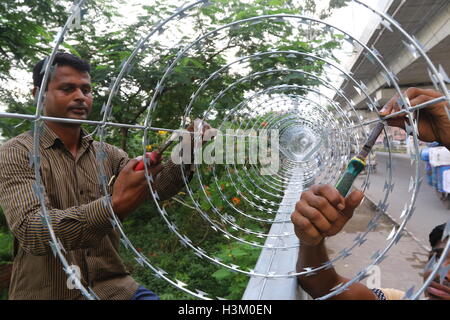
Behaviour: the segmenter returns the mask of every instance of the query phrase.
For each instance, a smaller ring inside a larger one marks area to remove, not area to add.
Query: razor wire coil
[[[187,104],[178,129],[152,127],[154,113],[158,106],[158,101],[164,94],[164,86],[177,64],[193,50],[200,48],[202,41],[213,39],[226,30],[238,31],[242,26],[253,25],[268,21],[320,27],[325,33],[342,35],[345,42],[359,48],[368,61],[380,69],[388,85],[395,88],[400,97],[399,103],[403,109],[396,114],[405,114],[412,125],[406,125],[406,131],[413,136],[414,148],[411,161],[415,166],[415,176],[410,178],[409,198],[401,215],[402,223],[389,234],[386,247],[373,253],[371,263],[359,272],[348,282],[337,286],[320,299],[327,299],[344,291],[352,284],[367,278],[369,269],[386,259],[388,251],[403,237],[405,226],[414,213],[416,199],[422,180],[420,176],[417,121],[413,113],[431,104],[427,103],[412,107],[400,88],[396,75],[383,62],[383,57],[374,47],[370,48],[342,29],[312,17],[292,14],[278,14],[257,16],[229,23],[200,36],[183,47],[166,67],[147,107],[147,114],[142,125],[121,124],[111,121],[113,98],[117,95],[121,82],[131,70],[139,55],[144,53],[150,42],[170,29],[170,24],[188,17],[199,8],[215,4],[206,0],[199,0],[181,7],[170,16],[156,24],[152,30],[138,41],[128,58],[124,60],[117,75],[110,84],[107,102],[102,106],[102,121],[85,121],[70,119],[56,119],[43,116],[45,93],[43,84],[36,96],[36,112],[34,116],[0,112],[0,117],[18,118],[34,122],[34,148],[29,160],[35,171],[36,182],[33,188],[40,201],[42,222],[47,226],[51,237],[50,245],[54,254],[61,262],[69,278],[74,274],[65,256],[66,252],[53,229],[44,198],[45,191],[40,174],[40,138],[44,120],[92,124],[101,144],[97,154],[100,183],[104,194],[104,204],[111,212],[111,225],[121,233],[121,242],[134,256],[138,263],[151,269],[153,273],[181,290],[200,299],[211,299],[205,291],[190,288],[188,284],[169,277],[167,272],[159,268],[135,248],[127,236],[121,223],[114,214],[108,190],[108,183],[103,161],[106,155],[104,145],[109,127],[122,127],[141,130],[144,159],[147,145],[151,144],[150,132],[163,130],[170,132],[181,131],[189,121],[194,105],[211,82],[220,78],[221,73],[229,71],[232,67],[268,57],[296,60],[300,57],[312,63],[319,62],[334,70],[368,100],[368,109],[376,114],[376,120],[362,121],[355,104],[342,90],[331,84],[327,75],[282,67],[249,74],[230,84],[213,97],[203,115],[205,119],[214,116],[216,106],[225,95],[231,94],[236,87],[269,76],[299,75],[306,79],[319,82],[321,86],[332,91],[345,102],[345,106],[326,96],[314,86],[279,84],[251,93],[224,116],[223,123],[232,123],[242,132],[276,129],[281,133],[279,155],[282,167],[271,176],[260,175],[260,165],[224,164],[225,174],[235,192],[241,199],[261,213],[257,216],[250,215],[238,208],[220,188],[217,165],[212,166],[212,178],[221,202],[231,210],[224,214],[211,201],[202,176],[202,165],[196,164],[196,180],[202,191],[201,196],[210,206],[209,210],[203,209],[187,178],[188,174],[182,165],[181,169],[189,203],[180,202],[195,209],[214,231],[222,234],[225,238],[255,247],[274,251],[295,248],[299,246],[286,245],[285,238],[296,236],[292,232],[270,233],[261,229],[253,229],[237,224],[235,216],[268,225],[281,223],[283,231],[289,220],[278,220],[274,217],[277,213],[282,201],[288,183],[293,184],[301,190],[310,183],[333,183],[340,175],[342,166],[348,162],[350,145],[360,146],[361,139],[367,137],[369,125],[389,118],[380,116],[377,103],[368,92],[367,86],[331,60],[302,51],[273,49],[234,59],[201,81]],[[228,270],[254,277],[271,278],[286,278],[312,274],[331,267],[336,262],[349,256],[355,248],[363,245],[371,231],[375,230],[382,215],[389,205],[388,199],[395,186],[392,175],[392,158],[389,152],[384,189],[384,196],[377,205],[377,213],[370,221],[365,232],[360,233],[349,247],[344,249],[322,266],[283,274],[263,273],[253,269],[243,270],[239,265],[224,262],[194,243],[170,218],[152,185],[153,177],[145,171],[147,181],[157,209],[171,232],[176,235],[181,243],[199,257]],[[362,7],[379,17],[381,24],[390,32],[398,32],[403,38],[403,44],[413,56],[422,58],[426,63],[432,84],[445,95],[436,101],[450,101],[442,70],[438,71],[417,39],[410,35],[388,14],[377,11],[361,1],[354,0],[350,4]],[[79,0],[71,9],[67,21],[56,37],[54,47],[43,68],[43,83],[47,83],[52,72],[54,56],[86,0]],[[433,271],[422,287],[415,292],[413,287],[406,292],[405,299],[418,299],[435,275],[442,272],[444,259],[450,249],[449,240],[440,259],[431,261],[425,268]],[[307,157],[298,158],[298,151],[290,145],[292,141],[302,135],[317,142],[316,148],[309,152],[316,155],[321,151],[327,154],[323,159]],[[77,282],[78,288],[87,299],[99,299],[92,289]],[[370,187],[370,168],[362,185],[363,191]],[[266,245],[261,242],[269,238],[276,239],[278,245]],[[260,240],[249,240],[233,233],[237,231]],[[238,118],[252,118],[253,114],[261,117],[241,123]],[[443,239],[450,234],[449,222],[444,233]],[[355,136],[348,136],[348,130],[358,130]],[[297,168],[301,173],[301,177],[291,175]],[[323,99],[335,114],[323,107]],[[228,129],[219,125],[219,132]],[[149,165],[148,161],[143,161],[147,170]],[[255,185],[259,193],[252,190]]]

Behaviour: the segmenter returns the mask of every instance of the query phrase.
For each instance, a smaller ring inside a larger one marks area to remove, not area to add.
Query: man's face
[[[86,120],[91,112],[93,99],[91,91],[91,86],[90,75],[86,72],[79,71],[69,66],[61,66],[57,67],[53,77],[50,81],[46,94],[45,107],[45,115],[50,117],[67,118],[73,119]]]
[[[440,281],[439,275],[436,276],[427,288],[425,292],[425,296],[432,300],[450,300],[450,270],[443,281],[441,286]],[[447,242],[441,241],[430,251],[430,259],[434,253],[436,256],[436,261],[438,261],[441,256],[446,243]],[[450,254],[448,254],[442,266],[450,265]],[[425,272],[423,276],[425,281],[428,278],[432,271]]]

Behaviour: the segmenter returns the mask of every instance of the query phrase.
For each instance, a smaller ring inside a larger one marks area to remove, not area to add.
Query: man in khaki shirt
[[[46,207],[55,233],[66,253],[67,262],[80,268],[81,283],[86,287],[90,287],[100,299],[159,299],[151,291],[139,286],[126,269],[119,255],[119,232],[112,227],[110,210],[106,208],[99,180],[96,156],[101,145],[84,132],[79,124],[62,123],[46,121],[40,140],[41,165],[40,170],[45,192]],[[59,259],[55,257],[49,244],[50,238],[49,232],[40,215],[40,203],[34,191],[35,176],[30,161],[30,153],[33,148],[33,132],[26,132],[10,140],[0,147],[0,201],[10,229],[15,237],[13,271],[9,293],[9,299],[84,299],[79,290],[68,288],[66,274]],[[91,112],[93,97],[91,91],[90,65],[71,54],[57,53],[54,62],[56,69],[47,86],[44,110],[46,116],[53,117],[86,120]],[[114,176],[118,177],[109,191],[115,215],[122,221],[146,200],[151,197],[144,171],[133,171],[138,162],[134,159],[130,160],[125,152],[111,145],[104,144],[105,157],[104,164],[107,181]],[[184,186],[180,167],[169,161],[165,166],[160,164],[150,167],[150,173],[155,177],[154,186],[161,200],[169,198]],[[34,84],[33,95],[42,84],[42,61],[36,65],[33,75]]]

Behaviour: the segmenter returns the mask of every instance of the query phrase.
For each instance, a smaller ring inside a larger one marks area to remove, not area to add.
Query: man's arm
[[[160,201],[168,199],[177,194],[185,185],[183,178],[183,173],[181,165],[174,164],[170,159],[164,164],[162,169],[156,178],[154,182],[153,186],[155,190],[158,194]],[[183,165],[184,173],[188,182],[192,179],[194,171],[191,169],[191,165]]]
[[[154,185],[156,190],[158,193],[160,200],[164,200],[169,198],[178,193],[180,189],[184,187],[183,174],[184,173],[188,182],[192,179],[194,172],[195,166],[193,165],[194,161],[194,148],[201,148],[203,144],[210,140],[204,137],[210,135],[212,131],[216,132],[217,130],[212,128],[208,123],[200,119],[195,119],[186,129],[187,132],[198,134],[202,141],[199,146],[194,144],[194,135],[189,135],[183,136],[183,140],[182,144],[190,144],[190,146],[185,149],[191,151],[190,162],[185,164],[178,165],[169,160],[165,165],[161,173],[157,178]],[[207,134],[208,130],[210,134]],[[183,166],[183,170],[182,170],[181,166]]]
[[[426,142],[432,142],[436,141],[440,143],[450,150],[450,121],[447,114],[449,106],[449,102],[446,101],[432,105],[420,110],[418,118],[418,123],[419,139]],[[404,94],[409,100],[412,107],[420,104],[443,96],[441,92],[431,89],[421,89],[412,87],[407,89]],[[400,110],[400,107],[397,102],[400,96],[397,93],[380,111],[380,115],[385,116]],[[389,125],[405,129],[406,115],[402,115],[388,119],[387,122]],[[417,112],[415,112],[415,117],[417,117]]]
[[[185,185],[183,178],[183,172],[181,166],[174,163],[170,160],[160,166],[160,170],[156,171],[159,173],[153,175],[154,183],[153,181],[152,186],[157,193],[160,201],[166,200],[177,194]],[[125,166],[133,159],[129,159],[125,152],[120,150],[122,154],[123,158],[120,162],[119,170],[118,168],[116,175],[117,177]],[[194,172],[190,165],[184,165],[184,173],[188,182],[192,179]],[[149,193],[148,187],[146,192]],[[117,181],[113,184],[116,185]]]
[[[18,147],[2,148],[0,152],[0,204],[4,211],[9,227],[25,251],[34,255],[46,255],[52,252],[49,242],[51,240],[49,232],[41,217],[41,206],[38,198],[34,191],[35,178],[34,169],[30,167],[27,149]],[[101,238],[111,230],[110,213],[103,203],[103,197],[87,204],[62,210],[50,208],[48,196],[44,194],[47,212],[56,235],[66,250],[70,250],[89,247],[97,245]]]
[[[51,238],[48,229],[41,216],[41,205],[34,190],[36,181],[34,169],[29,165],[29,156],[27,148],[19,144],[13,146],[8,143],[0,148],[0,205],[4,210],[10,229],[25,251],[34,255],[46,255],[52,252],[49,242]],[[44,201],[51,224],[56,236],[66,250],[72,250],[97,246],[103,237],[112,230],[111,215],[104,197],[83,205],[71,207],[63,210],[52,208],[48,197],[44,191]],[[123,166],[114,185],[111,198],[113,210],[121,221],[149,197],[148,187],[143,170],[139,172],[133,171],[138,161],[132,160],[125,163],[123,154],[112,154],[110,149],[108,153],[111,164],[116,168]],[[156,176],[161,169],[160,165],[150,167],[150,172]]]
[[[182,164],[176,164],[170,160],[165,163],[160,173],[156,177],[154,181],[153,186],[158,195],[160,201],[168,199],[177,194],[185,185],[183,177],[183,172],[188,183],[192,179],[194,172],[194,137],[188,134],[182,137],[184,138],[183,142],[191,145],[185,149],[191,151],[190,160],[188,163]],[[190,124],[186,130],[186,132],[196,133],[200,135],[202,139],[202,145],[203,144],[210,140],[205,140],[205,134],[210,130],[216,131],[207,122],[197,119]]]
[[[316,274],[309,276],[299,276],[298,281],[300,285],[311,297],[316,298],[321,297],[330,293],[331,289],[342,283],[346,283],[350,280],[337,273],[333,267],[329,269],[316,272]],[[329,261],[324,239],[322,242],[315,246],[310,246],[306,244],[300,246],[297,264],[297,272],[301,272],[308,267],[314,268],[322,266],[325,263]],[[330,298],[330,300],[376,300],[376,297],[372,291],[361,283],[353,283],[347,290],[340,294]]]
[[[321,266],[329,261],[325,241],[325,236],[332,236],[338,233],[352,216],[354,210],[362,200],[363,196],[362,192],[356,191],[352,192],[348,197],[344,199],[335,188],[328,185],[316,185],[311,187],[308,191],[302,193],[301,199],[297,203],[294,211],[291,216],[291,219],[294,224],[296,234],[300,241],[300,245],[297,266],[297,272],[302,272],[306,268],[315,268]],[[348,282],[349,280],[339,275],[333,267],[329,269],[318,271],[312,275],[303,275],[298,277],[299,283],[304,290],[314,298],[317,298],[329,294],[331,289],[342,283]],[[347,288],[344,292],[329,299],[346,300],[376,300],[375,294],[367,287],[359,283],[354,283]]]

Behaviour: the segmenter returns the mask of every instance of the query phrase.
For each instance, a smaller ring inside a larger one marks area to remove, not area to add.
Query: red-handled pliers
[[[145,156],[146,158],[150,158],[150,166],[158,164],[161,160],[162,153],[171,145],[174,140],[175,139],[169,139],[160,147],[156,150],[151,152],[147,152]],[[139,171],[144,170],[145,166],[144,161],[142,160],[138,162],[138,163],[134,169],[135,171]]]

